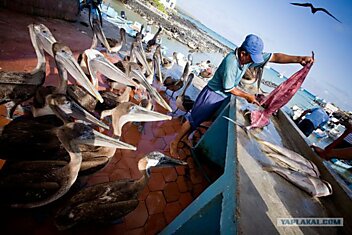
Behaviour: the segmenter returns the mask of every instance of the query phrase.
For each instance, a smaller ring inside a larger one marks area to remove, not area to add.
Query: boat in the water
[[[135,29],[135,25],[142,25],[138,22],[134,22],[129,20],[124,19],[127,17],[123,17],[118,14],[113,8],[108,6],[109,5],[101,4],[101,8],[102,16],[105,20],[121,28],[125,29],[126,33],[130,36],[132,37],[136,37],[136,34],[139,32]]]

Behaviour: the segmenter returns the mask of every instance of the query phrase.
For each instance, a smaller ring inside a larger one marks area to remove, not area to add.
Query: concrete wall
[[[0,7],[4,7],[14,11],[18,11],[23,13],[54,18],[65,19],[63,20],[73,21],[77,20],[77,18],[79,7],[79,0],[0,0]]]

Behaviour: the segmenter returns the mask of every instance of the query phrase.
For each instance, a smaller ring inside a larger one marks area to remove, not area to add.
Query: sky
[[[259,36],[264,40],[264,52],[278,52],[293,55],[310,55],[314,50],[315,62],[303,85],[307,90],[346,111],[352,111],[352,76],[350,72],[352,68],[352,0],[290,0],[219,0],[213,1],[205,0],[177,0],[177,6],[208,27],[237,45],[241,45],[246,35],[251,33]],[[271,67],[280,72],[288,78],[302,67],[296,64],[279,64],[270,63]],[[311,2],[315,7],[323,7],[343,23],[338,22],[324,12],[319,11],[314,14],[311,13],[310,8],[291,5],[290,2],[301,3]]]

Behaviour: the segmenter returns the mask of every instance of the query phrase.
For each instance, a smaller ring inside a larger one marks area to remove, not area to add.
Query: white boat
[[[132,28],[132,25],[142,25],[139,23],[134,22],[125,19],[120,16],[119,15],[113,8],[103,4],[101,6],[102,17],[109,22],[119,27],[120,28],[124,28],[127,34],[132,37],[135,37],[137,33],[137,31]]]

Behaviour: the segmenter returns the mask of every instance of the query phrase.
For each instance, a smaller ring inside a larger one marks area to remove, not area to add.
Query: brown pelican
[[[186,91],[192,82],[194,77],[194,73],[190,73],[188,77],[188,79],[180,95],[176,97],[176,108],[180,110],[187,113],[191,110],[194,104],[194,100],[193,100],[187,95],[185,95]],[[174,112],[175,113],[177,110]]]
[[[108,125],[97,119],[74,102],[70,101],[66,96],[67,76],[67,70],[69,70],[75,79],[81,83],[83,87],[87,87],[94,95],[98,96],[98,94],[85,76],[83,72],[76,63],[69,48],[59,43],[54,43],[53,49],[60,79],[58,88],[54,89],[52,94],[48,93],[44,93],[45,97],[40,97],[46,101],[41,103],[50,107],[40,112],[34,112],[34,117],[42,116],[42,119],[28,118],[16,119],[5,126],[0,138],[1,152],[2,158],[10,158],[12,159],[24,157],[28,159],[28,157],[33,157],[40,159],[47,156],[48,151],[54,153],[58,150],[59,145],[56,137],[50,138],[51,135],[43,137],[41,134],[34,135],[39,131],[45,130],[50,132],[52,128],[56,128],[60,121],[47,122],[46,117],[51,114],[57,115],[64,123],[73,118],[92,123],[108,129]],[[50,120],[55,120],[55,117],[49,117]],[[19,154],[14,154],[14,152],[19,152]],[[17,146],[23,146],[19,149]]]
[[[140,106],[148,110],[154,110],[154,106],[151,98],[149,94],[150,93],[146,93],[143,98],[142,96],[141,99],[139,103],[139,107]],[[140,131],[141,133],[144,129],[144,126],[145,122],[134,122],[134,124],[138,126],[139,133]]]
[[[65,111],[70,110],[75,109],[77,114],[79,114],[78,119],[96,123],[102,127],[108,129],[108,127],[103,123],[95,118],[94,116],[82,109],[73,101],[68,100],[66,96],[68,78],[67,77],[67,71],[69,71],[72,75],[74,79],[80,83],[82,87],[97,99],[103,99],[98,92],[88,79],[75,61],[71,51],[68,47],[60,43],[54,42],[52,49],[58,70],[59,80],[59,84],[57,88],[47,87],[38,89],[34,100],[33,115],[35,117],[42,115],[54,114],[55,111],[58,112],[57,107],[61,107],[61,110],[65,106]],[[60,106],[53,106],[49,108],[44,97],[46,97],[50,94],[54,94],[55,99],[60,100]]]
[[[111,52],[111,49],[109,44],[101,27],[98,20],[97,19],[93,19],[93,29],[92,27],[93,32],[92,45],[91,43],[90,49],[96,49],[99,41],[101,42],[108,52]],[[79,54],[77,61],[87,76],[89,75],[89,72],[87,68],[87,61],[86,54],[84,53],[80,53],[82,54]]]
[[[3,134],[0,138],[0,158],[15,160],[25,160],[25,162],[22,161],[18,164],[11,164],[16,170],[34,168],[38,169],[52,166],[57,168],[66,165],[67,154],[57,137],[52,134],[52,130],[59,127],[63,124],[60,120],[67,121],[70,117],[81,118],[90,122],[96,121],[84,116],[79,106],[68,107],[64,104],[64,108],[60,107],[62,103],[67,101],[63,95],[60,97],[54,97],[54,95],[47,96],[47,102],[55,111],[54,113],[60,117],[59,122],[57,117],[52,115],[41,116],[36,118],[24,117],[18,118],[14,120],[4,128]],[[97,171],[106,165],[115,152],[117,148],[107,147],[97,147],[84,145],[80,145],[79,148],[83,157],[83,162],[80,168],[80,174],[88,174]],[[122,144],[119,148],[136,149],[132,146],[126,144],[125,148]]]
[[[90,49],[95,49],[98,45],[98,41],[100,41],[107,50],[109,52],[111,52],[111,48],[105,35],[98,20],[96,19],[94,19],[93,22],[93,29],[92,27],[93,33],[93,38],[92,43]]]
[[[152,73],[151,69],[148,64],[145,54],[142,50],[142,46],[140,46],[140,42],[133,42],[131,45],[130,50],[130,54],[129,56],[125,56],[123,60],[116,63],[114,63],[114,65],[127,74],[133,69],[137,70],[141,70],[142,74],[146,74],[148,75]]]
[[[173,97],[174,92],[179,90],[183,87],[184,83],[184,82],[187,78],[189,74],[189,62],[187,62],[184,68],[183,74],[182,75],[180,79],[176,79],[170,76],[169,76],[165,79],[163,83],[166,88],[166,90],[171,90],[172,92],[171,97]]]
[[[162,30],[162,26],[160,25],[158,30],[152,39],[147,42],[147,47],[150,48],[156,45],[157,38]]]
[[[122,128],[125,123],[138,121],[140,122],[169,120],[173,117],[163,114],[149,110],[131,102],[120,103],[116,108],[109,110],[104,110],[101,115],[102,119],[107,116],[112,116],[112,123],[114,135],[120,137],[122,132]]]
[[[155,74],[158,79],[159,83],[162,84],[164,80],[163,77],[161,70],[161,57],[160,45],[158,45],[153,55],[153,59],[155,71]]]
[[[62,155],[62,148],[57,136],[52,134],[52,131],[63,124],[72,120],[72,118],[81,120],[101,126],[107,129],[108,127],[99,120],[88,115],[80,106],[68,101],[66,96],[61,94],[53,94],[46,97],[46,102],[57,117],[53,115],[46,115],[33,118],[25,116],[17,118],[12,121],[4,127],[0,139],[0,158],[10,160],[47,160],[49,156],[52,159],[60,159]]]
[[[58,211],[54,221],[59,230],[64,230],[81,223],[111,223],[121,218],[137,208],[139,202],[138,197],[139,193],[144,189],[148,182],[150,174],[150,169],[153,167],[171,167],[179,165],[186,165],[186,162],[168,157],[160,152],[151,152],[139,160],[138,164],[138,168],[142,174],[141,178],[137,180],[121,180],[94,185],[81,190],[70,198],[66,205]]]
[[[250,86],[247,88],[249,88],[253,87],[256,82],[257,84],[256,89],[256,93],[259,93],[260,89],[260,85],[262,82],[262,77],[264,66],[264,65],[260,67],[251,68],[247,69],[240,82],[242,86]]]
[[[167,57],[164,57],[161,52],[161,47],[159,44],[156,48],[156,51],[158,51],[160,58],[162,67],[166,69],[169,69],[173,67],[176,55],[176,52],[174,52],[172,57],[171,59]]]
[[[78,147],[79,144],[87,144],[96,146],[119,147],[134,149],[134,147],[100,133],[88,126],[82,123],[68,123],[60,127],[51,129],[51,133],[58,138],[70,156],[69,162],[61,168],[52,170],[45,168],[34,169],[27,172],[18,172],[7,174],[3,174],[0,180],[0,193],[3,200],[5,198],[9,201],[5,202],[12,207],[21,208],[31,208],[43,206],[56,200],[65,194],[70,188],[76,180],[81,166],[82,156]]]
[[[140,82],[140,84],[144,86],[149,93],[149,94],[151,97],[153,99],[160,105],[167,110],[171,112],[173,111],[169,105],[156,90],[155,88],[151,86],[144,75],[145,74],[142,74],[140,70],[131,69],[130,76],[134,78]]]
[[[124,28],[120,28],[120,40],[118,40],[111,38],[107,38],[108,43],[111,48],[111,52],[114,53],[118,53],[126,42],[126,32]]]
[[[109,61],[98,51],[94,49],[89,49],[84,52],[86,57],[87,69],[89,72],[91,78],[92,86],[95,87],[99,87],[97,75],[98,72],[105,76],[109,79],[111,87],[124,86],[137,87],[138,85],[122,71]],[[115,107],[119,101],[119,96],[114,94],[109,91],[100,91],[100,94],[104,97],[103,104],[98,104],[94,97],[93,97],[78,86],[69,86],[68,91],[69,96],[84,107],[89,111],[98,111],[100,112],[105,109],[110,109]]]
[[[24,72],[10,72],[0,71],[0,104],[3,104],[12,101],[16,104],[10,109],[9,116],[12,117],[17,105],[33,97],[37,88],[41,86],[45,82],[46,68],[46,63],[44,54],[43,47],[48,46],[39,42],[43,40],[54,41],[53,35],[37,33],[41,28],[33,24],[28,25],[31,41],[38,59],[36,67],[30,73]],[[43,37],[48,37],[44,39],[40,39]],[[46,48],[51,51],[51,46],[50,49]]]
[[[149,76],[149,75],[154,73],[151,68],[146,57],[146,54],[143,47],[142,42],[141,40],[137,40],[134,44],[134,49],[133,47],[134,53],[135,58],[136,56],[136,62],[140,63],[142,65],[143,73],[147,75],[145,76]]]

